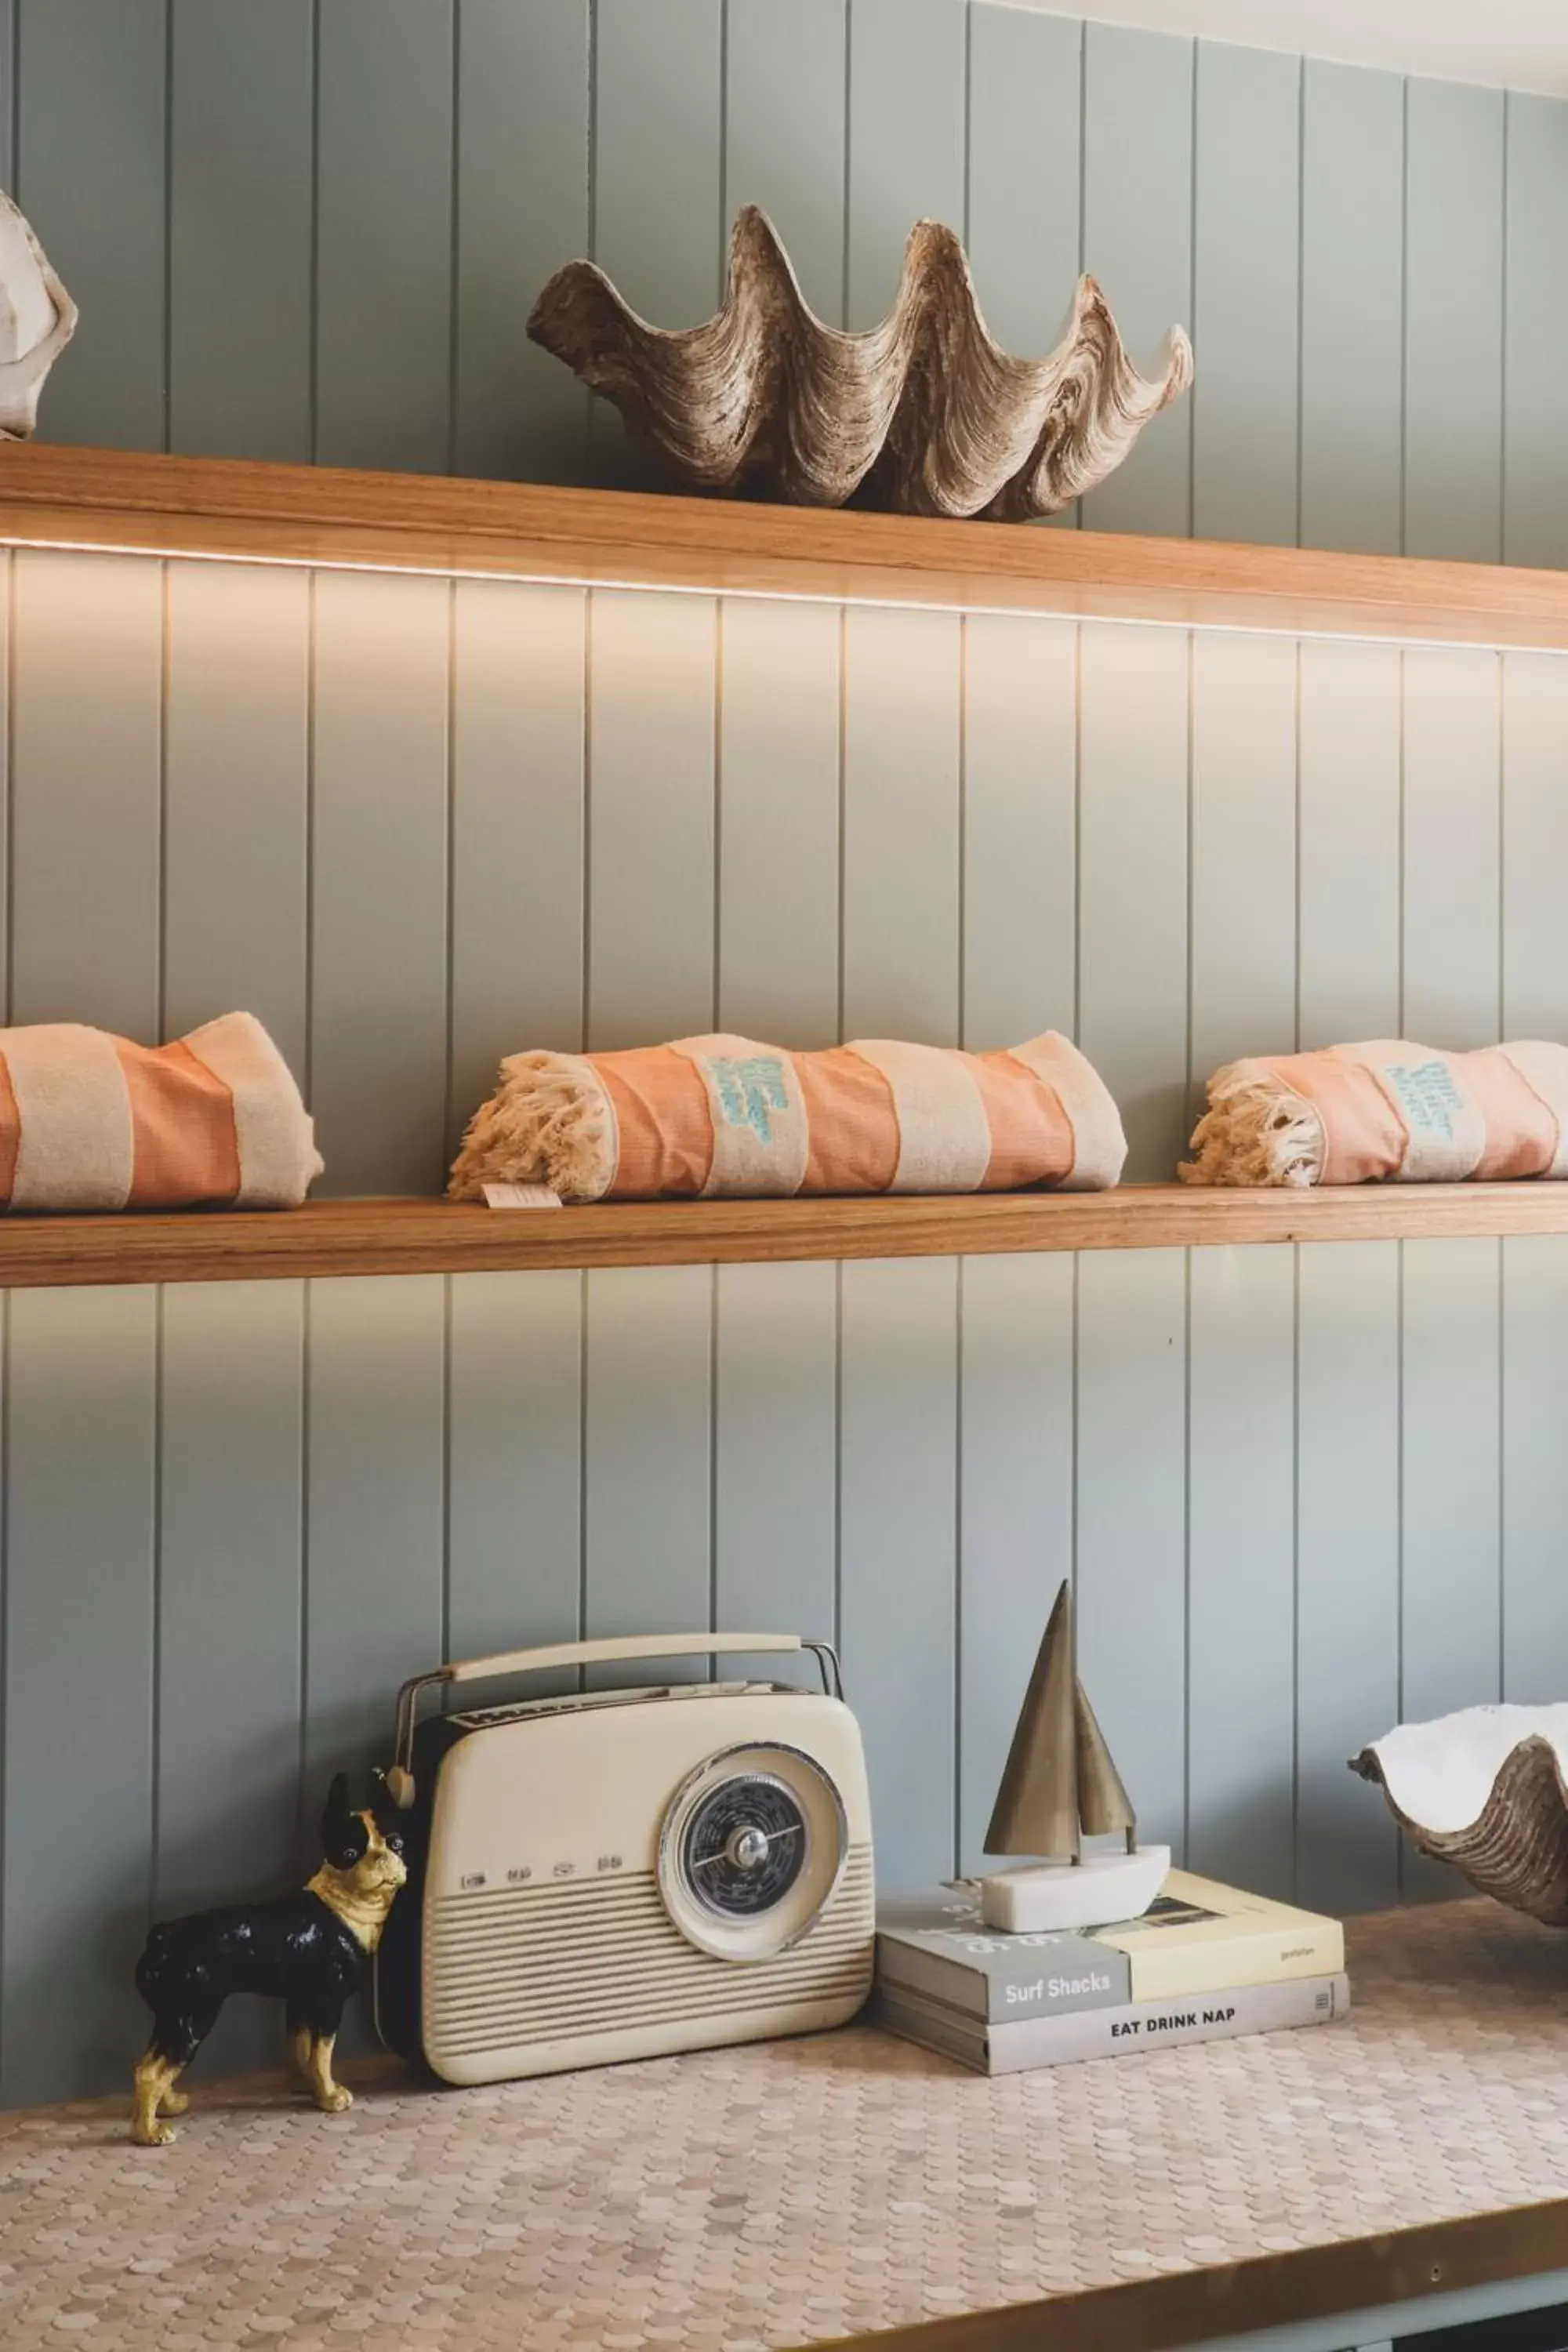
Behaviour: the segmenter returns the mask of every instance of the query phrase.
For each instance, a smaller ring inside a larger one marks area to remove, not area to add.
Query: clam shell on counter
[[[778,236],[761,210],[748,206],[734,220],[724,301],[710,320],[689,330],[664,331],[639,318],[595,264],[574,260],[550,278],[531,312],[527,333],[613,404],[687,488],[825,508],[847,503],[927,516],[1023,520],[1053,514],[1106,478],[1125,457],[1146,423],[1190,385],[1194,365],[1186,334],[1173,328],[1155,377],[1143,379],[1131,363],[1104,297],[1091,277],[1079,278],[1066,334],[1048,358],[1026,361],[1004,354],[985,331],[961,240],[947,226],[923,219],[910,232],[894,309],[879,326],[858,334],[829,328],[808,309]]]
[[[1479,1891],[1550,1925],[1568,1927],[1568,1704],[1479,1706],[1420,1724],[1402,1726],[1362,1750],[1350,1768],[1382,1786],[1388,1806],[1420,1852],[1457,1867]]]
[[[0,192],[0,439],[26,439],[35,431],[40,391],[50,368],[73,334],[78,320],[78,309],[48,262],[28,222],[10,198]]]

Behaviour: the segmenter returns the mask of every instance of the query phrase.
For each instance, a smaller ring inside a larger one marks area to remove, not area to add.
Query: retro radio
[[[568,1643],[446,1665],[406,1683],[399,1696],[391,1794],[405,1811],[408,1878],[375,1958],[376,2028],[389,2047],[463,2085],[840,2024],[860,2008],[871,1984],[874,1915],[869,1807],[861,1743],[830,1647],[792,1636],[703,1633]],[[583,1691],[416,1718],[425,1690],[505,1675],[668,1658],[799,1652],[814,1653],[823,1675],[820,1693],[749,1678]]]

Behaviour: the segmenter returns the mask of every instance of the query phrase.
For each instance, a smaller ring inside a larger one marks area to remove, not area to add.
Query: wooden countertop
[[[0,2116],[0,2336],[10,2352],[54,2352],[68,2338],[104,2352],[159,2352],[184,2343],[270,2344],[307,2352],[351,2339],[365,2352],[760,2351],[868,2335],[901,2352],[1146,2351],[1561,2267],[1568,2254],[1568,1939],[1484,1903],[1467,1901],[1354,1923],[1350,1942],[1356,2005],[1345,2024],[985,2081],[868,2028],[468,2092],[426,2092],[379,2061],[358,2074],[359,2104],[343,2118],[321,2118],[274,2082],[202,2088],[171,2149],[133,2150],[120,2100]]]

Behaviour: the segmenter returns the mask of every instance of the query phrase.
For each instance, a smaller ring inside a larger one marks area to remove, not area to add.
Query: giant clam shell
[[[78,309],[48,262],[28,222],[9,197],[0,192],[0,439],[26,439],[35,431],[40,391],[50,368],[73,334],[78,321]]]
[[[1402,1726],[1362,1750],[1350,1768],[1382,1786],[1390,1809],[1420,1852],[1454,1865],[1480,1891],[1552,1926],[1568,1926],[1568,1703],[1539,1706],[1509,1705],[1475,1706],[1426,1723]]]
[[[1157,377],[1145,381],[1131,363],[1105,299],[1092,278],[1079,278],[1065,338],[1046,360],[1009,358],[986,333],[960,238],[936,221],[918,221],[908,240],[899,293],[887,320],[863,334],[833,330],[809,310],[776,232],[759,208],[746,206],[733,223],[725,298],[714,317],[691,330],[662,331],[638,317],[596,265],[574,260],[552,277],[532,308],[526,331],[613,404],[687,486],[709,492],[756,491],[788,503],[835,508],[848,501],[911,514],[1021,520],[1055,513],[1115,470],[1148,421],[1192,383],[1192,348],[1181,328],[1172,329]]]

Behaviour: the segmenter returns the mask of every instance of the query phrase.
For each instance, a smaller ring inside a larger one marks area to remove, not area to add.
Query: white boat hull
[[[982,1918],[987,1927],[1008,1933],[1042,1933],[1110,1925],[1142,1916],[1155,1900],[1172,1864],[1168,1844],[1137,1847],[1132,1853],[1088,1853],[1077,1864],[1049,1862],[983,1875],[980,1880]]]

